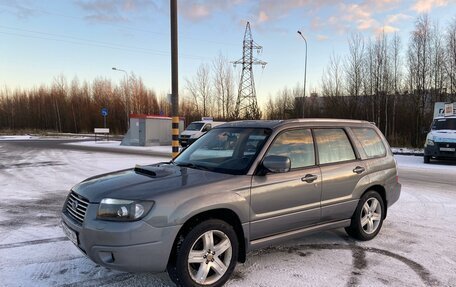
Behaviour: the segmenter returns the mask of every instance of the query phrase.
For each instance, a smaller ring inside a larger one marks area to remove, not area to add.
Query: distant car
[[[93,261],[109,268],[135,272],[144,271],[159,272],[167,270],[172,280],[179,286],[221,286],[228,280],[238,262],[244,262],[248,251],[318,231],[344,227],[349,235],[360,240],[370,240],[378,234],[390,206],[399,199],[401,187],[398,181],[396,164],[386,139],[376,127],[366,121],[308,119],[280,121],[239,121],[217,126],[185,150],[171,162],[136,167],[87,179],[73,187],[63,207],[63,229],[72,242]]]
[[[424,151],[424,163],[429,163],[432,158],[438,159],[447,158],[456,159],[456,116],[450,116],[446,117],[438,117],[434,119],[432,123],[430,132],[427,134]]]
[[[178,138],[179,142],[179,143],[182,147],[186,147],[190,145],[203,135],[214,127],[215,127],[224,123],[225,122],[205,121],[195,121],[190,124],[185,130],[181,132]]]

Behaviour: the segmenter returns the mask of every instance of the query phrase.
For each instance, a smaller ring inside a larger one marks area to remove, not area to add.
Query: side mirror
[[[263,163],[263,167],[265,168],[269,171],[275,173],[282,173],[290,171],[291,167],[291,161],[289,157],[283,156],[273,155],[269,155],[264,158]]]

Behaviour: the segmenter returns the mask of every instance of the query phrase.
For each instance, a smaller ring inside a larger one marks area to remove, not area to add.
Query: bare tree
[[[446,67],[449,80],[449,91],[453,96],[456,92],[456,18],[453,18],[452,22],[451,22],[447,31],[447,35],[446,39],[447,39],[446,45],[447,63]]]
[[[396,121],[396,108],[397,100],[399,93],[401,85],[401,79],[402,75],[401,68],[401,59],[400,55],[401,45],[401,40],[397,33],[395,33],[392,40],[392,47],[390,56],[392,60],[393,66],[392,70],[393,74],[393,85],[394,93],[392,99],[393,101],[392,114],[391,133],[393,138],[396,138],[396,127],[395,129]]]
[[[358,101],[357,97],[361,95],[363,72],[364,58],[365,54],[364,45],[364,39],[361,34],[357,33],[358,34],[352,34],[348,39],[349,53],[346,59],[345,64],[345,71],[346,81],[345,79],[347,93],[350,97],[348,103],[349,107],[349,111],[350,117],[355,117],[357,109]]]
[[[341,58],[333,53],[330,57],[328,68],[324,72],[322,79],[322,86],[323,96],[336,97],[342,96],[343,90],[343,72],[341,62]]]
[[[201,64],[192,80],[186,79],[187,89],[190,93],[196,107],[197,112],[202,114],[202,116],[207,116],[213,111],[211,106],[212,102],[212,92],[209,72],[210,72],[209,66],[205,64]]]
[[[228,118],[231,113],[235,103],[234,84],[233,71],[231,66],[226,58],[220,54],[212,63],[212,69],[214,74],[213,79],[214,85],[215,99],[217,103],[217,112],[218,116],[224,119]]]
[[[412,32],[408,52],[409,78],[410,88],[415,98],[415,103],[418,108],[416,120],[414,127],[415,131],[413,135],[413,144],[415,145],[421,141],[421,132],[420,130],[423,124],[425,109],[425,104],[428,100],[430,78],[430,55],[431,45],[430,47],[431,39],[431,24],[427,15],[422,15],[417,20],[415,26],[415,30]]]

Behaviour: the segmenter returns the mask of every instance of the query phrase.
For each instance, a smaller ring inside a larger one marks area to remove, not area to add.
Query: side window
[[[268,152],[267,155],[275,155],[286,156],[290,158],[291,162],[291,168],[299,168],[304,167],[311,166],[315,165],[315,155],[312,135],[309,129],[303,130],[292,130],[284,132],[275,139]]]
[[[243,156],[251,156],[255,155],[258,150],[258,147],[262,146],[264,141],[268,138],[267,137],[266,135],[261,135],[251,134],[247,140],[246,144],[244,149]]]
[[[384,145],[381,139],[374,129],[368,128],[351,128],[357,139],[358,139],[367,155],[369,158],[374,157],[382,156],[386,155],[386,150]]]
[[[314,132],[316,143],[317,143],[319,159],[320,164],[332,163],[345,161],[357,159],[356,158],[353,148],[345,132],[343,129],[315,129]]]

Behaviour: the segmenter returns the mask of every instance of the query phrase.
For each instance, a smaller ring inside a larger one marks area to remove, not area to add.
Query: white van
[[[179,144],[183,147],[185,147],[191,144],[203,135],[214,127],[222,124],[226,122],[216,122],[209,120],[205,120],[203,121],[196,121],[191,123],[179,136]]]
[[[435,102],[434,117],[429,133],[427,135],[424,147],[424,163],[429,163],[432,158],[438,159],[443,158],[447,158],[456,159],[456,108],[456,103],[447,104],[438,102],[436,104]]]

